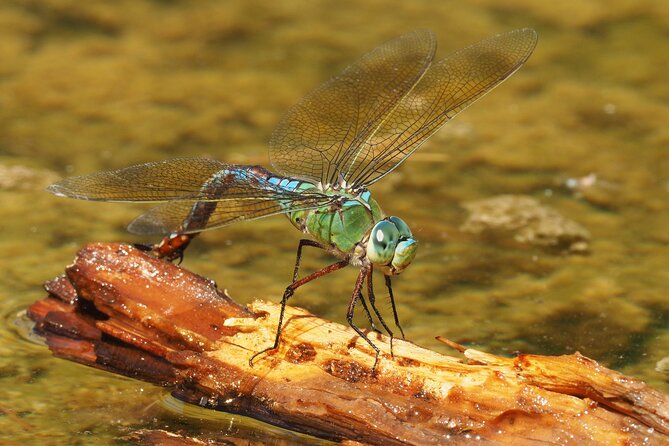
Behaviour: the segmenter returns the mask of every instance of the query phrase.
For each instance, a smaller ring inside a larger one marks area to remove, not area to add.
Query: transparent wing
[[[353,186],[371,184],[396,167],[449,119],[481,97],[518,69],[527,59],[536,45],[537,35],[532,29],[522,29],[495,36],[456,52],[431,67],[435,47],[434,36],[428,31],[416,31],[389,42],[370,52],[337,76],[309,94],[290,110],[274,132],[270,145],[270,157],[274,166],[283,174],[330,184],[337,182],[339,174]]]
[[[100,201],[131,202],[157,202],[177,200],[207,199],[207,189],[202,186],[217,173],[223,171],[231,166],[216,160],[204,158],[179,158],[136,165],[116,170],[101,171],[86,175],[67,178],[48,187],[47,190],[55,195],[85,200]]]
[[[283,175],[326,184],[334,184],[344,169],[342,162],[349,160],[352,148],[360,148],[374,133],[387,116],[423,75],[433,59],[436,45],[434,36],[429,30],[419,30],[396,38],[378,47],[365,55],[339,75],[328,81],[306,96],[288,111],[276,128],[270,141],[270,159],[275,169]]]
[[[49,191],[60,196],[87,200],[129,202],[164,202],[136,219],[129,226],[130,231],[143,234],[168,233],[179,228],[182,233],[196,232],[238,222],[296,210],[316,208],[333,202],[337,197],[323,194],[314,189],[300,191],[280,186],[278,181],[271,181],[271,173],[258,166],[229,165],[215,160],[200,158],[182,158],[138,165],[117,170],[97,172],[89,175],[68,178],[49,187]]]
[[[376,181],[395,168],[420,146],[428,138],[450,119],[486,94],[519,69],[529,57],[536,46],[537,34],[533,29],[520,29],[492,37],[458,51],[433,65],[409,94],[404,97],[378,129],[358,150],[347,153],[344,164],[349,166],[344,175],[350,185],[368,185]]]
[[[310,209],[327,205],[337,198],[320,194],[291,194],[286,192],[276,195],[269,194],[265,197],[257,197],[245,199],[233,198],[225,198],[215,201],[200,202],[180,201],[167,202],[150,209],[145,213],[139,216],[128,225],[128,231],[137,234],[168,234],[177,230],[181,233],[194,233],[242,222],[302,209]]]

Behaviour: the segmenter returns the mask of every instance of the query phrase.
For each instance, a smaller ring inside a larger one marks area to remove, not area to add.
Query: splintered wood
[[[47,283],[48,297],[31,305],[29,313],[55,355],[91,366],[165,386],[179,399],[208,408],[247,415],[275,425],[327,439],[387,445],[471,445],[669,445],[669,398],[639,381],[606,368],[579,354],[555,357],[524,355],[507,359],[450,344],[462,351],[465,359],[447,356],[395,339],[392,358],[387,337],[374,334],[373,341],[383,351],[376,372],[372,373],[375,352],[348,327],[318,318],[304,310],[288,306],[279,350],[260,357],[250,367],[249,357],[272,344],[279,312],[278,304],[257,301],[248,307],[235,303],[206,278],[122,244],[92,244],[83,248],[64,275]]]

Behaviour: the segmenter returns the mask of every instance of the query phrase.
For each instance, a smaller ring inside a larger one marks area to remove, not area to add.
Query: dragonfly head
[[[413,236],[407,224],[401,219],[397,217],[391,216],[380,221],[372,228],[367,246],[367,257],[374,266],[378,267],[387,275],[396,275],[400,273],[411,263],[415,256],[417,247],[417,242]]]

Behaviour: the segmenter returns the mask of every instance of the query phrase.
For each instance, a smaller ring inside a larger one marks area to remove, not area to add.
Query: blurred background
[[[56,359],[31,337],[21,310],[44,295],[41,283],[61,273],[83,244],[90,241],[156,242],[126,233],[127,222],[147,208],[136,205],[81,202],[51,196],[43,188],[62,177],[180,156],[209,156],[232,163],[269,165],[266,143],[282,114],[303,95],[385,40],[416,28],[430,28],[438,35],[438,58],[493,34],[527,26],[539,32],[539,45],[525,67],[489,95],[449,123],[403,165],[371,188],[386,214],[402,216],[421,242],[416,261],[394,282],[398,311],[408,340],[454,355],[433,339],[438,335],[499,355],[580,353],[668,392],[669,386],[669,287],[669,126],[669,9],[664,1],[469,1],[239,1],[121,0],[117,1],[5,0],[0,5],[0,315],[0,438],[7,444],[126,444],[117,438],[142,427],[249,436],[273,444],[299,441],[230,417],[209,422],[203,414],[183,415],[184,408],[166,402],[161,389]],[[257,298],[278,301],[291,276],[299,233],[281,215],[209,232],[193,242],[184,262],[185,267],[211,278],[241,303]],[[291,303],[345,324],[346,307],[357,271],[351,267],[301,288]],[[528,210],[546,225],[521,224],[492,230],[475,226],[487,208],[476,202],[505,194],[532,197]],[[333,261],[327,254],[306,252],[302,271],[312,271]],[[382,286],[377,283],[378,301],[388,302]]]

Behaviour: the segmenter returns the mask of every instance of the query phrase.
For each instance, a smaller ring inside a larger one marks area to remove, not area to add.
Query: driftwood
[[[353,440],[370,444],[535,445],[669,445],[669,397],[650,388],[644,383],[606,368],[579,354],[555,357],[522,355],[510,360],[448,343],[461,351],[465,359],[446,356],[400,340],[394,340],[394,358],[389,355],[388,337],[369,334],[382,351],[376,374],[372,374],[375,353],[347,327],[320,319],[301,309],[289,307],[279,350],[258,358],[251,368],[248,358],[272,343],[278,315],[278,304],[258,301],[247,307],[236,304],[207,279],[123,244],[92,244],[82,249],[66,274],[45,284],[49,296],[31,306],[28,312],[55,355],[95,367],[168,387],[177,398],[209,408],[243,414],[280,426],[332,440]],[[169,435],[156,432],[139,435],[145,437]]]

